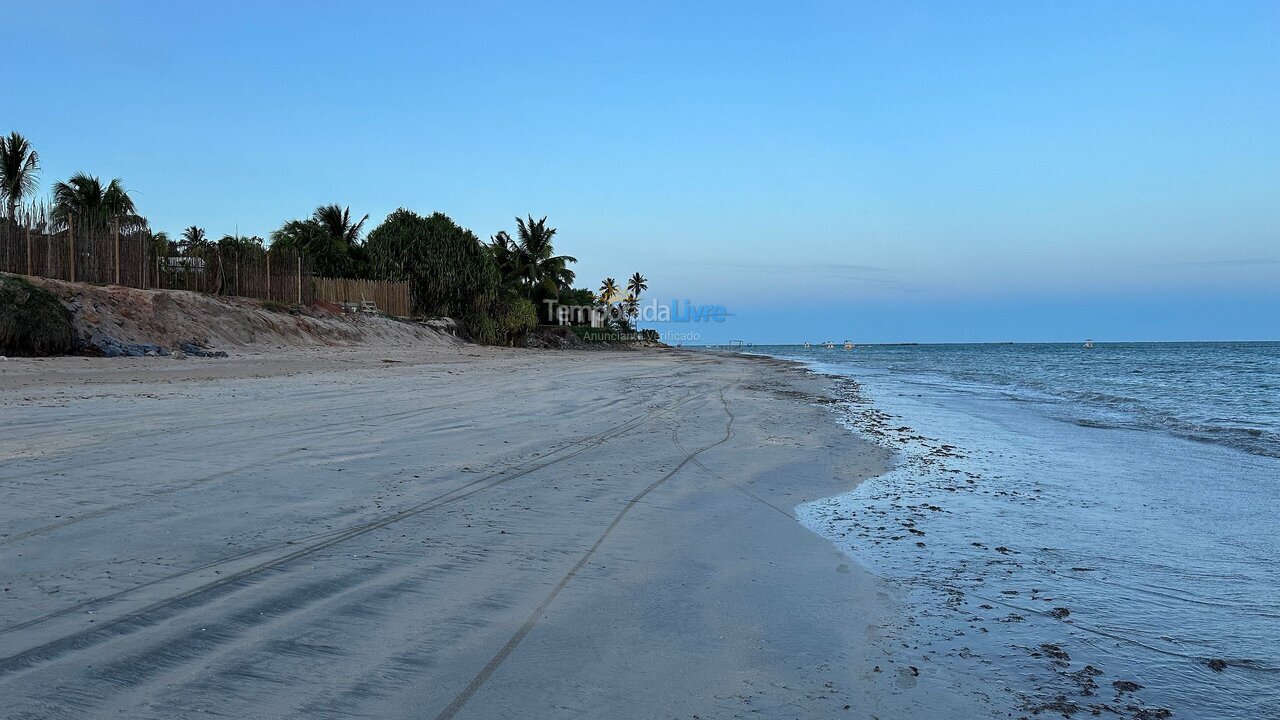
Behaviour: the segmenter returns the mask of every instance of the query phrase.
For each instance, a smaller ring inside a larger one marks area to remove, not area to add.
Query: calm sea
[[[896,450],[897,467],[848,494],[800,506],[802,520],[903,589],[912,611],[897,631],[914,651],[1015,693],[1028,711],[1109,717],[1280,718],[1280,343],[1099,344],[1093,349],[1061,344],[866,346],[850,350],[761,345],[748,350],[802,361],[817,371],[850,378],[838,418],[853,430]]]

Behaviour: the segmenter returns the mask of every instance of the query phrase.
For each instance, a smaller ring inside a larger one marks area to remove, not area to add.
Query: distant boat
[[[1086,349],[1094,349],[1094,341],[1091,339],[1086,339],[1083,346]]]
[[[846,340],[843,345],[845,350],[851,350],[856,346],[852,341]]]
[[[832,341],[828,341],[823,344],[823,348],[830,350],[830,349],[834,349],[834,344]]]
[[[805,349],[809,349],[811,347],[811,343],[806,341],[803,346]]]

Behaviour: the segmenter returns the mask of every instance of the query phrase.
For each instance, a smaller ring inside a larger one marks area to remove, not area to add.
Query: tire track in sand
[[[294,551],[165,598],[91,628],[69,634],[13,654],[0,659],[0,678],[11,676],[21,671],[116,637],[146,628],[154,622],[187,608],[196,607],[233,590],[235,586],[261,573],[283,567],[340,543],[356,538],[403,520],[453,503],[585,453],[650,421],[656,416],[671,412],[694,399],[711,393],[696,394],[691,391],[669,407],[652,409],[641,416],[621,423],[564,448],[578,446],[573,451],[553,458],[543,457],[526,463],[489,474],[400,511],[343,529],[274,544],[262,550],[240,554],[233,559],[242,559],[319,537],[324,538]],[[140,589],[176,579],[232,561],[224,560],[146,583],[5,628],[0,631],[0,636],[63,616],[89,605],[120,598]]]
[[[735,418],[725,398],[726,391],[732,384],[719,390],[719,397],[728,418],[726,425],[724,437],[693,452],[686,451],[685,457],[670,471],[647,486],[628,501],[594,543],[552,589],[543,601],[508,641],[444,710],[437,715],[435,720],[451,720],[481,688],[531,631],[556,598],[589,561],[631,510],[649,494],[665,483],[687,465],[696,461],[697,456],[730,440],[733,436],[733,425]]]

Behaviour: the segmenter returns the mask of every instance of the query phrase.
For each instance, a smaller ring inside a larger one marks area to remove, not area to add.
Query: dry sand
[[[826,381],[775,362],[677,352],[591,353],[512,351],[464,347],[322,350],[228,359],[13,360],[0,365],[0,717],[182,718],[214,715],[241,718],[715,718],[728,717],[955,718],[1005,717],[1005,705],[888,636],[899,611],[891,589],[791,517],[796,503],[837,493],[884,469],[885,453],[841,431],[821,402]]]

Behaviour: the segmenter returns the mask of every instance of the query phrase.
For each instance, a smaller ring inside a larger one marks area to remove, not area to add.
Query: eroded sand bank
[[[357,349],[222,360],[11,360],[0,368],[0,692],[3,717],[346,717],[379,718],[1004,717],[1004,706],[886,635],[898,610],[887,587],[791,517],[796,503],[843,491],[884,468],[885,453],[843,432],[820,403],[825,381],[775,362],[674,352],[580,353],[487,350],[466,346],[389,354]]]

